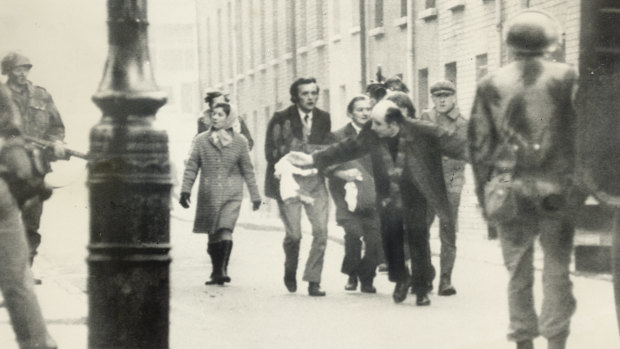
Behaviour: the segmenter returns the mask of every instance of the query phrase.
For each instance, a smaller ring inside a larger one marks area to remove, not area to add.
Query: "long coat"
[[[195,137],[183,177],[182,192],[190,192],[199,171],[200,175],[195,218],[193,232],[198,233],[213,233],[222,228],[233,230],[238,217],[243,193],[243,183],[246,182],[252,202],[261,200],[256,181],[253,166],[249,155],[248,144],[245,137],[237,133],[233,133],[233,140],[229,145],[220,149],[216,147],[211,137],[213,131],[208,131],[200,134]]]
[[[332,141],[331,130],[331,122],[329,113],[317,108],[313,110],[313,118],[311,131],[306,144],[303,140],[303,127],[297,106],[292,105],[285,109],[277,112],[275,112],[267,127],[267,131],[265,141],[265,153],[267,164],[265,179],[265,196],[275,199],[280,199],[279,190],[279,180],[274,176],[275,165],[282,157],[292,150],[308,151],[312,148],[304,147],[305,144],[320,145],[328,144]]]
[[[455,158],[465,158],[465,147],[454,147],[441,141],[441,137],[419,129],[416,125],[430,123],[418,120],[405,120],[401,125],[399,147],[404,147],[406,169],[403,174],[409,173],[410,179],[441,218],[448,222],[453,220],[447,196],[442,167],[442,153]],[[373,172],[378,203],[388,195],[385,188],[389,188],[389,176],[387,172],[388,166],[384,162],[380,138],[371,129],[371,123],[367,123],[358,135],[335,144],[324,150],[313,154],[314,163],[319,169],[323,169],[332,164],[353,160],[369,153],[372,160]],[[438,131],[440,128],[431,128]]]

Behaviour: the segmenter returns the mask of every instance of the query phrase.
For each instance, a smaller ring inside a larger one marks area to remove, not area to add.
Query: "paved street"
[[[379,294],[371,295],[344,291],[345,276],[339,272],[343,252],[341,229],[331,226],[322,286],[329,294],[324,298],[308,298],[304,282],[296,294],[288,294],[282,283],[283,253],[281,249],[282,232],[279,221],[260,212],[249,212],[246,202],[239,229],[235,233],[235,243],[229,269],[233,280],[229,286],[203,286],[211,269],[205,252],[206,237],[190,233],[193,210],[182,210],[175,203],[171,221],[172,248],[170,348],[499,348],[512,348],[504,339],[507,320],[505,293],[506,273],[501,263],[498,242],[485,240],[485,226],[479,226],[477,231],[469,228],[459,236],[459,254],[454,280],[459,295],[446,298],[432,294],[432,306],[423,308],[415,306],[413,296],[397,306],[391,299],[392,285],[384,274],[379,275],[376,282]],[[85,248],[88,241],[87,193],[83,178],[79,179],[58,191],[47,205],[44,220],[44,237],[41,254],[36,263],[35,273],[44,279],[43,285],[36,288],[51,332],[62,348],[86,348],[86,325],[87,309]],[[574,276],[578,308],[574,318],[569,348],[618,348],[620,344],[614,320],[612,290],[608,277],[594,277]],[[0,348],[16,349],[6,312],[0,309]],[[301,255],[306,256],[311,238],[305,235]],[[434,231],[433,250],[437,253],[439,245]],[[536,345],[544,347],[544,340],[539,340]],[[435,252],[434,263],[439,265]]]

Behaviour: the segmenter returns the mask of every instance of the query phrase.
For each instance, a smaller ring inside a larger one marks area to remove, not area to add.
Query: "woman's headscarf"
[[[214,144],[219,148],[225,147],[229,145],[233,140],[233,136],[231,132],[235,125],[238,121],[238,119],[235,108],[229,104],[230,108],[230,111],[227,116],[222,127],[218,129],[216,129],[212,121],[211,124],[211,138]],[[217,105],[213,108],[216,109]],[[210,114],[213,115],[214,111]]]

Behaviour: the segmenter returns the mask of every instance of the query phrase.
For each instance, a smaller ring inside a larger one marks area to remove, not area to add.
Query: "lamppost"
[[[93,100],[103,113],[100,122],[91,129],[88,185],[90,205],[90,238],[88,259],[89,327],[88,344],[90,349],[111,348],[168,348],[169,278],[169,210],[171,182],[167,132],[153,128],[155,114],[167,99],[155,84],[149,59],[147,32],[147,0],[108,0],[108,55],[102,80]]]

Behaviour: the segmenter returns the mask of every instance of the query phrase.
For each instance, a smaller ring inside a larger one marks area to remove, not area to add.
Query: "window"
[[[265,0],[260,0],[260,56],[260,62],[261,64],[265,63],[266,59],[266,15]]]
[[[234,57],[233,52],[233,46],[231,42],[228,42],[227,47],[228,45],[228,68],[229,78],[233,78],[233,61],[232,57]],[[229,37],[232,38],[233,33],[232,18],[233,15],[231,2],[228,2],[227,11],[227,17],[228,23],[227,32]]]
[[[219,80],[222,81],[224,80],[224,72],[223,65],[224,67],[223,56],[223,42],[222,17],[222,13],[221,9],[218,9],[217,14],[217,32],[218,54]]]
[[[475,60],[476,62],[476,80],[477,82],[481,80],[488,72],[488,60],[486,52],[485,54],[477,55]]]
[[[401,0],[400,13],[401,17],[406,17],[407,15],[408,5],[408,1],[410,0]]]
[[[287,11],[285,16],[286,20],[286,32],[288,35],[286,42],[286,51],[287,53],[292,51],[292,47],[294,38],[293,27],[293,17],[292,15],[294,7],[294,2],[292,1],[286,1],[286,7]]]
[[[374,13],[374,27],[382,27],[383,25],[384,18],[383,13],[383,0],[375,0]]]
[[[418,103],[420,110],[428,109],[428,97],[429,81],[428,70],[429,69],[425,68],[418,71]]]
[[[315,0],[316,4],[316,22],[317,36],[317,40],[320,40],[324,38],[324,28],[323,19],[324,13],[323,8],[324,2],[321,0]]]
[[[322,90],[323,110],[324,110],[329,112],[330,106],[330,96],[329,89],[324,89]]]
[[[272,24],[273,36],[272,34],[273,39],[272,56],[274,59],[278,57],[279,53],[279,38],[278,33],[279,35],[278,26],[279,22],[278,13],[279,13],[278,8],[278,0],[272,0],[272,8],[273,20]]]
[[[340,16],[340,12],[341,2],[339,1],[334,1],[332,2],[331,2],[333,7],[332,10],[332,29],[333,33],[331,34],[339,34],[340,32],[340,20],[341,22]]]
[[[299,39],[297,43],[299,48],[307,45],[307,39],[308,41],[307,32],[308,27],[307,22],[307,0],[301,0],[299,2],[300,20],[298,25],[299,31]]]
[[[241,73],[243,70],[243,60],[244,56],[243,43],[243,21],[242,0],[236,0],[235,16],[236,18],[236,34],[237,66],[237,74]]]
[[[425,0],[425,9],[433,8],[437,7],[436,6],[435,0]]]
[[[255,8],[254,7],[255,1],[248,1],[248,7],[247,11],[249,19],[248,31],[247,35],[249,44],[248,47],[250,62],[249,69],[253,69],[255,65],[255,52],[253,43],[255,38],[256,28],[255,29],[254,12]]]
[[[352,25],[353,27],[361,25],[360,24],[360,13],[359,0],[351,0],[352,18]]]
[[[456,85],[457,83],[457,69],[456,62],[452,62],[445,65],[445,79],[452,82]]]

